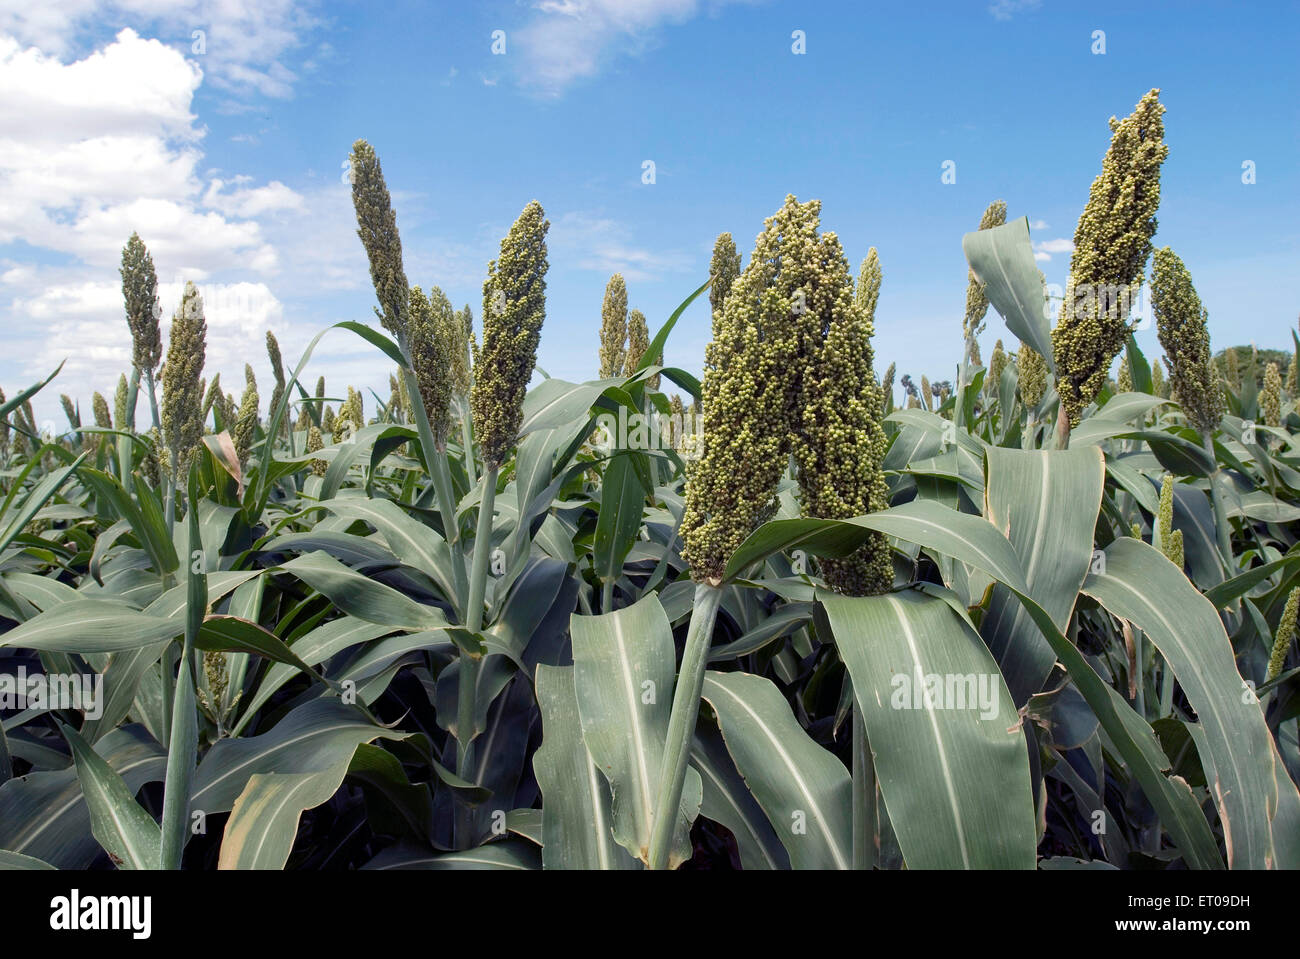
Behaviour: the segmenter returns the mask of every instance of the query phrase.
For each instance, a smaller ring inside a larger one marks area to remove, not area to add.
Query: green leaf
[[[593,569],[602,582],[616,581],[622,574],[623,564],[639,533],[647,492],[636,463],[636,458],[645,459],[644,454],[625,452],[612,458],[606,468],[600,490],[601,499],[594,539],[593,556]]]
[[[54,866],[39,859],[6,850],[0,849],[0,871],[39,870],[55,870]]]
[[[987,452],[987,511],[989,520],[1009,538],[1025,575],[1028,591],[1062,632],[1066,631],[1093,554],[1093,536],[1104,487],[1104,458],[1097,447],[1056,451],[1027,451],[990,448]],[[1000,585],[995,588],[979,631],[997,660],[1017,705],[1023,705],[1029,696],[1041,690],[1055,663],[1056,655],[1011,589]]]
[[[661,777],[675,679],[676,653],[670,624],[656,594],[651,594],[631,606],[602,616],[572,615],[570,622],[578,706],[585,745],[613,788],[613,832],[615,840],[637,858],[647,862],[654,815]],[[698,775],[689,769],[674,830],[669,869],[690,857],[689,828],[698,810],[702,789]]]
[[[151,646],[182,633],[185,626],[172,620],[133,610],[119,601],[79,598],[42,613],[0,635],[0,646],[23,647],[31,649],[91,654],[96,653],[112,653]]]
[[[369,870],[404,870],[409,869],[432,870],[536,870],[543,868],[537,847],[528,841],[505,840],[493,842],[460,852],[436,854],[429,851],[398,847],[380,854],[363,868]]]
[[[1011,545],[987,520],[929,504],[948,517],[900,515],[901,506],[854,521],[927,548],[939,550],[987,572],[1014,591],[1051,645],[1057,658],[1097,716],[1192,868],[1222,868],[1222,862],[1205,818],[1185,783],[1164,776],[1169,765],[1149,724],[1135,712],[1114,689],[1105,683],[1076,647],[1055,624],[1051,616],[1030,595]]]
[[[780,692],[768,679],[750,674],[707,671],[702,694],[715,711],[728,752],[785,847],[794,869],[851,869],[852,860],[851,779],[842,762],[814,742],[800,726]]]
[[[77,775],[90,814],[91,826],[94,836],[119,868],[136,869],[158,869],[160,860],[161,831],[157,823],[135,800],[133,792],[114,769],[70,726],[60,724],[61,731],[72,749]]]
[[[726,827],[736,839],[743,868],[747,870],[782,870],[790,868],[790,858],[775,830],[735,764],[718,729],[702,719],[698,724],[692,746],[690,762],[701,777],[703,788],[701,815]]]
[[[292,850],[302,813],[329,800],[339,788],[348,768],[350,757],[327,768],[314,772],[294,774],[259,773],[250,777],[243,791],[235,801],[224,831],[217,869],[263,869],[282,870]]]
[[[913,592],[854,598],[819,592],[837,647],[853,679],[853,689],[864,718],[880,788],[908,868],[1031,869],[1035,866],[1036,829],[1028,759],[1015,703],[986,645],[944,600]]]
[[[87,484],[109,506],[114,517],[126,520],[149,556],[155,571],[161,574],[173,574],[179,567],[180,563],[173,544],[173,536],[166,526],[153,491],[141,480],[134,483],[138,497],[130,495],[114,475],[84,467],[79,473]]]
[[[989,301],[1006,322],[1008,329],[1046,359],[1049,370],[1055,372],[1054,357],[1050,328],[1046,314],[1046,293],[1041,274],[1034,257],[1027,216],[997,227],[968,233],[963,236],[962,247],[971,269],[984,286],[984,291]]]
[[[391,500],[347,498],[328,500],[320,504],[341,518],[364,521],[378,531],[391,551],[403,563],[428,575],[444,592],[449,599],[455,596],[451,564],[455,561],[445,540],[435,531],[419,522]]]
[[[343,612],[371,622],[388,625],[394,628],[423,629],[445,627],[449,624],[439,608],[418,603],[396,590],[348,568],[323,552],[317,551],[297,558],[282,565],[281,569],[292,574],[328,598]]]
[[[636,869],[640,864],[613,839],[610,785],[591,758],[583,739],[572,667],[537,666],[536,693],[543,724],[543,743],[534,754],[533,767],[543,798],[541,839],[543,867],[549,869]]]
[[[263,773],[297,774],[323,771],[341,762],[346,766],[359,744],[372,742],[377,738],[402,739],[408,734],[375,725],[361,710],[332,698],[320,698],[296,707],[268,731],[252,737],[220,740],[208,752],[198,766],[191,807],[209,814],[229,811],[254,774]]]
[[[197,649],[207,651],[230,651],[254,654],[278,663],[288,664],[312,676],[315,671],[296,655],[294,651],[273,633],[251,621],[232,616],[212,615],[203,620],[195,645]]]
[[[75,767],[71,764],[62,769],[34,771],[0,785],[0,848],[46,861],[61,869],[88,869],[101,851],[91,831],[91,818]],[[165,769],[165,751],[139,724],[111,730],[95,745],[95,750],[119,775],[133,795],[146,783],[162,780]]]
[[[1171,666],[1197,716],[1206,747],[1201,754],[1225,831],[1229,868],[1300,868],[1300,794],[1287,777],[1275,780],[1275,770],[1283,765],[1258,703],[1237,670],[1232,646],[1214,607],[1161,552],[1134,538],[1119,538],[1106,550],[1104,567],[1095,568],[1082,588],[1113,614],[1141,628]]]

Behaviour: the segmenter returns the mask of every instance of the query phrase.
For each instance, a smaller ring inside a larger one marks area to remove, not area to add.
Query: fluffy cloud
[[[35,379],[68,358],[61,378],[68,392],[107,391],[130,360],[117,271],[123,244],[134,230],[144,238],[155,261],[165,315],[179,300],[184,279],[199,281],[208,302],[209,370],[240,371],[250,342],[259,343],[266,328],[286,330],[281,303],[263,279],[277,274],[281,255],[267,233],[268,220],[302,213],[305,199],[279,180],[260,186],[244,175],[216,179],[201,171],[203,130],[192,110],[193,96],[206,75],[180,51],[126,28],[101,48],[73,61],[0,35],[0,244],[10,245],[9,258],[0,261],[0,320],[12,351],[0,364],[22,377]],[[57,34],[72,28],[54,14],[76,21],[79,6],[54,4],[56,8],[23,22],[27,34],[49,31],[52,47],[63,49]]]
[[[1075,247],[1072,241],[1066,238],[1057,238],[1034,244],[1035,260],[1046,262],[1051,260],[1052,255],[1073,252]]]
[[[697,16],[703,8],[717,9],[730,2],[745,2],[741,0],[715,0],[707,4],[694,0],[542,0],[534,5],[537,13],[514,37],[523,67],[522,82],[544,94],[557,95],[575,81],[593,76],[616,54],[641,51],[655,41],[657,32],[663,26],[683,23]]]
[[[548,242],[557,252],[554,260],[607,275],[620,272],[629,281],[656,279],[666,272],[680,272],[696,265],[696,259],[679,251],[651,250],[634,245],[631,240],[631,231],[615,220],[595,214],[583,212],[569,212],[560,216],[552,225]]]
[[[126,22],[183,40],[185,52],[200,58],[213,84],[237,96],[258,95],[281,98],[290,96],[297,76],[286,60],[305,44],[307,34],[317,22],[310,3],[280,0],[143,0],[0,0],[0,32],[60,57],[76,55],[79,43],[96,22]]]

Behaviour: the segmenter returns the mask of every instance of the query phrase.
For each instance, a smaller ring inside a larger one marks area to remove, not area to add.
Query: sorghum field
[[[1206,310],[1176,249],[1153,247],[1165,147],[1163,107],[1152,89],[1113,130],[1076,230],[1066,297],[1048,299],[1025,220],[995,201],[962,243],[971,272],[953,379],[902,378],[904,406],[895,407],[895,367],[871,347],[884,271],[874,249],[854,271],[820,202],[772,197],[772,217],[718,237],[707,275],[671,317],[630,314],[624,277],[611,278],[601,309],[598,380],[573,384],[534,370],[547,315],[548,215],[536,201],[524,207],[486,271],[481,304],[457,310],[440,290],[410,285],[397,214],[376,150],[358,139],[349,168],[358,239],[369,261],[376,314],[327,328],[296,358],[266,336],[275,382],[229,384],[205,377],[205,305],[193,286],[178,304],[160,304],[147,235],[121,238],[122,337],[133,349],[116,396],[64,396],[68,422],[54,434],[37,430],[33,396],[77,390],[56,371],[0,401],[0,679],[0,866],[23,869],[1167,869],[1268,869],[1300,867],[1300,674],[1294,642],[1300,593],[1299,338],[1282,354],[1211,350]],[[387,399],[313,374],[313,351],[321,338],[360,338],[393,373]],[[707,296],[713,327],[700,379],[660,361],[682,308]],[[1131,334],[1130,299],[1140,288],[1150,296],[1163,356],[1144,356]],[[990,306],[1020,341],[979,345]]]

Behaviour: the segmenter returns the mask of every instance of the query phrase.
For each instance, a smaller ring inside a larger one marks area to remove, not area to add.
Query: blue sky
[[[109,392],[129,357],[115,265],[124,239],[137,228],[154,253],[165,296],[178,297],[181,278],[198,279],[209,300],[210,365],[237,394],[245,360],[266,380],[262,333],[272,327],[292,360],[322,326],[344,319],[373,319],[371,293],[341,168],[355,137],[372,141],[393,191],[412,284],[437,285],[481,315],[481,279],[502,235],[527,201],[538,198],[552,220],[548,310],[538,362],[551,374],[576,381],[594,376],[601,295],[609,274],[621,271],[653,330],[705,277],[714,236],[730,230],[743,253],[787,193],[823,200],[822,228],[838,233],[854,266],[876,245],[884,272],[876,335],[877,366],[950,379],[959,353],[966,273],[960,242],[992,199],[1006,199],[1009,217],[1028,216],[1049,282],[1064,283],[1074,227],[1109,140],[1108,117],[1127,114],[1148,89],[1161,87],[1170,156],[1164,167],[1157,245],[1171,245],[1187,263],[1208,310],[1214,342],[1286,346],[1300,307],[1300,166],[1293,58],[1300,34],[1297,4],[1038,2],[820,3],[677,0],[555,0],[551,2],[242,4],[231,0],[55,0],[40,7],[0,0],[0,381],[10,394],[69,355],[59,387],[88,403],[90,389]],[[387,362],[344,333],[332,333],[308,372],[325,374],[336,396],[350,383],[387,392]],[[670,339],[667,361],[698,373],[709,328],[702,298]],[[1005,332],[991,313],[983,353]],[[505,31],[505,54],[491,52],[495,30]],[[956,183],[941,182],[944,161],[955,163]],[[1243,161],[1253,161],[1256,183],[1242,183]],[[793,53],[793,32],[803,31],[806,53]],[[643,183],[643,163],[655,163],[655,183]],[[1157,356],[1154,328],[1138,337]]]

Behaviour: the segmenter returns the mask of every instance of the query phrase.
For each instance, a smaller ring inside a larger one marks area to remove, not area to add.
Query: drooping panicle
[[[710,274],[711,284],[709,294],[711,309],[716,331],[717,319],[722,310],[733,283],[741,271],[741,258],[730,233],[724,232],[716,238],[710,266]]]
[[[624,279],[621,274],[615,274],[608,281],[602,303],[602,318],[599,347],[600,378],[618,377],[624,368],[627,333],[627,292]]]
[[[1152,279],[1152,304],[1157,323],[1159,341],[1164,349],[1171,391],[1181,405],[1191,425],[1204,435],[1218,428],[1225,411],[1225,401],[1211,352],[1206,312],[1194,288],[1190,274],[1182,262],[1168,246],[1155,252]]]
[[[540,204],[535,200],[530,202],[502,241],[499,258],[491,262],[484,288],[483,342],[475,361],[475,378],[471,398],[474,427],[481,446],[483,458],[489,469],[499,467],[516,441],[522,420],[523,399],[535,366],[537,346],[545,316],[545,276],[548,268],[546,239],[549,223]]]
[[[232,441],[241,464],[246,463],[251,449],[258,421],[259,405],[259,397],[254,373],[250,365],[245,364],[246,384],[231,432]]]
[[[120,272],[127,320],[133,341],[132,363],[143,374],[156,371],[162,356],[161,336],[159,322],[161,313],[157,296],[157,277],[152,259],[138,233],[133,233],[123,250]]]
[[[847,261],[835,233],[827,232],[818,237],[805,267],[809,274],[803,285],[808,309],[800,315],[800,391],[793,446],[805,514],[818,518],[844,519],[888,508],[888,490],[880,467],[888,444],[882,424],[882,401],[874,375],[873,326],[870,315],[879,286],[879,269],[862,277],[877,288],[864,298],[855,298]],[[873,533],[866,543],[847,558],[823,560],[822,575],[835,590],[854,596],[871,595],[889,591],[894,578],[889,544],[883,534]]]
[[[206,350],[206,323],[201,296],[193,283],[187,282],[180,305],[173,316],[166,360],[162,373],[161,421],[170,457],[167,467],[176,466],[172,478],[179,484],[188,472],[188,464],[202,437],[203,429],[201,382]]]
[[[1163,108],[1158,99],[1158,89],[1153,89],[1138,103],[1133,113],[1122,121],[1111,117],[1112,141],[1075,232],[1070,274],[1057,326],[1052,334],[1059,393],[1071,426],[1078,424],[1082,411],[1104,385],[1111,363],[1129,337],[1129,309],[1135,300],[1151,250],[1160,195],[1160,168],[1169,151],[1163,140]]]
[[[1047,361],[1030,346],[1022,342],[1017,357],[1018,389],[1022,403],[1030,409],[1036,408],[1046,393],[1048,373]]]
[[[405,330],[410,288],[404,271],[401,242],[389,193],[377,154],[365,140],[358,140],[354,143],[349,166],[353,203],[358,225],[358,235],[368,256],[372,282],[379,305],[382,325],[398,338],[399,345],[405,347]]]
[[[433,286],[428,296],[417,286],[410,291],[407,328],[409,352],[425,411],[436,443],[440,451],[444,449],[450,425],[450,405],[452,396],[454,356],[457,348],[459,323],[451,303],[440,288]]]
[[[812,279],[809,267],[817,245],[818,203],[800,205],[791,195],[777,213],[766,220],[749,263],[728,289],[713,317],[713,337],[706,350],[702,389],[703,449],[687,480],[685,513],[680,527],[694,580],[718,585],[730,556],[770,510],[775,485],[787,463],[799,389],[795,374],[800,324],[795,308],[807,297],[801,287]],[[715,281],[735,257],[726,251],[731,239],[724,234],[715,250]]]

